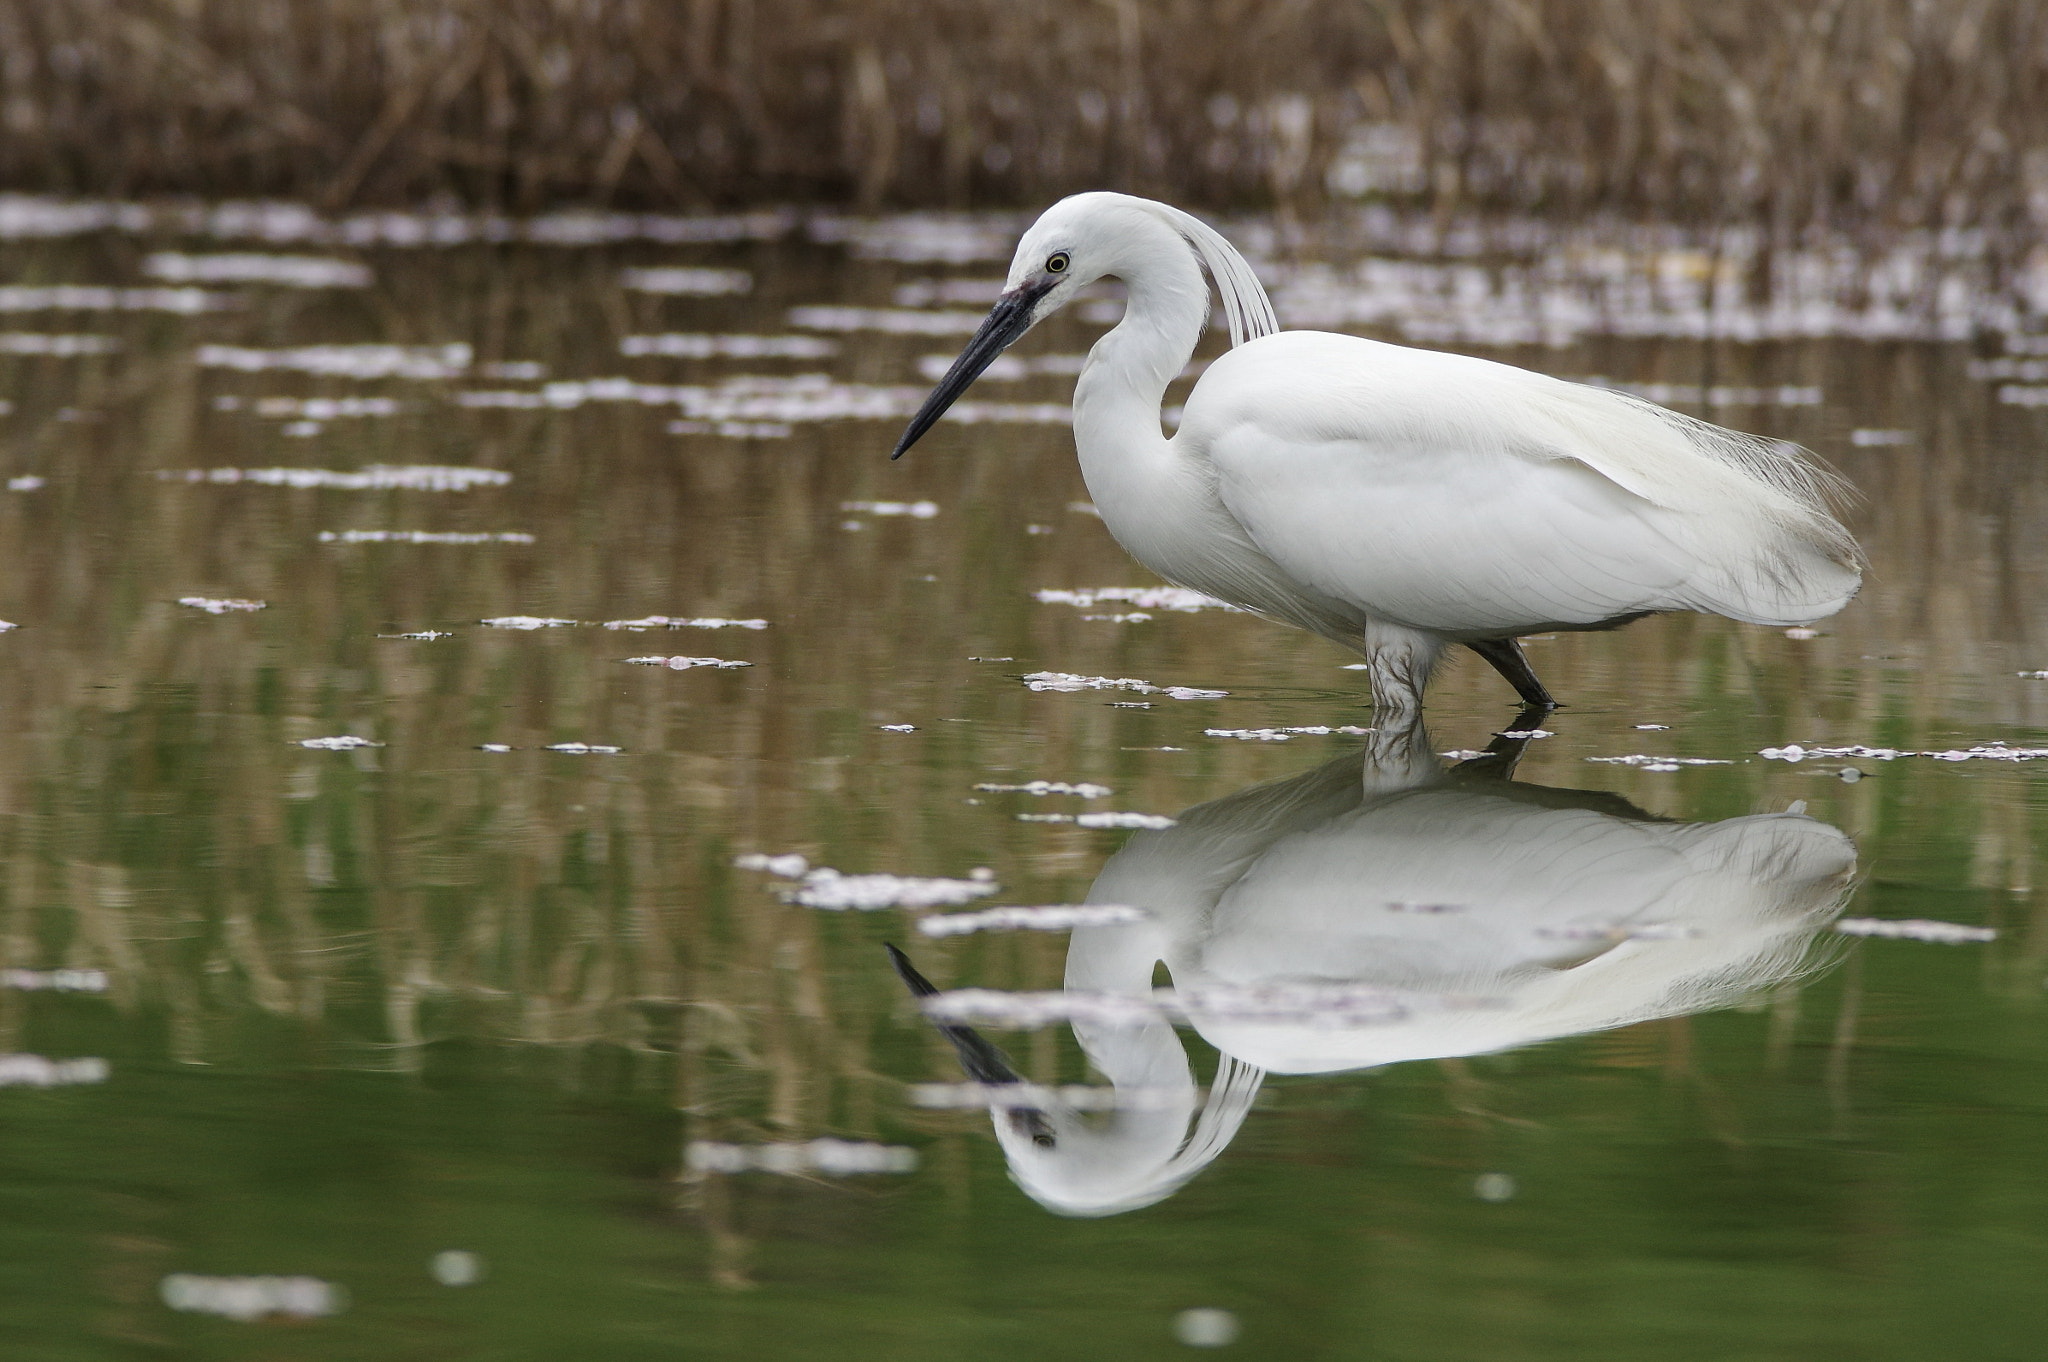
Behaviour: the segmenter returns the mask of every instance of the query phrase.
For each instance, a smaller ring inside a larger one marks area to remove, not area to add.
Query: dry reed
[[[1062,0],[1058,3],[749,0],[8,0],[0,4],[0,185],[55,192],[290,196],[334,207],[433,199],[521,211],[560,201],[693,207],[770,200],[850,202],[865,208],[1035,202],[1086,187],[1122,187],[1204,205],[1312,207],[1329,192],[1417,197],[1444,213],[1469,208],[1762,223],[1776,228],[1958,225],[2018,229],[2048,194],[2048,12],[2024,0],[1739,0],[1705,6],[1666,0],[1382,0],[1347,5],[1290,0]]]

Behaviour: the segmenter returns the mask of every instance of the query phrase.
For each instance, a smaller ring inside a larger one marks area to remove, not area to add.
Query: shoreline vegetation
[[[1676,0],[1163,0],[952,0],[943,7],[882,0],[278,0],[0,0],[0,188],[35,193],[296,199],[326,211],[429,203],[523,214],[566,205],[696,211],[766,203],[839,204],[860,210],[1029,206],[1079,189],[1113,187],[1206,208],[1320,212],[1334,202],[1383,200],[1450,216],[1491,211],[1567,220],[1595,215],[1761,229],[1780,239],[1813,229],[1861,234],[1956,226],[2016,237],[2048,221],[2048,9],[2022,0],[1742,0],[1688,5]]]

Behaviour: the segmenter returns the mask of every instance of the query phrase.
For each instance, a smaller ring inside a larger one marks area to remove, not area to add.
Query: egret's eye
[[[1045,267],[1048,273],[1057,274],[1064,273],[1070,266],[1070,258],[1067,252],[1057,252],[1047,260]]]

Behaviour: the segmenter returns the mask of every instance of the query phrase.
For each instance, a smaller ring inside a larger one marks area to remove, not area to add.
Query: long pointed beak
[[[1031,328],[1035,305],[1056,283],[1057,279],[1032,280],[1004,294],[911,421],[893,451],[891,459],[899,458],[928,430],[998,356]]]
[[[970,1027],[935,1021],[936,1028],[951,1043],[966,1075],[981,1085],[1021,1084],[1025,1081],[1002,1051]],[[1010,1108],[1006,1115],[1013,1126],[1042,1147],[1052,1147],[1056,1138],[1050,1121],[1044,1112],[1034,1108]],[[896,972],[914,996],[920,998],[932,996],[940,991],[912,965],[908,958],[894,944],[884,943]]]

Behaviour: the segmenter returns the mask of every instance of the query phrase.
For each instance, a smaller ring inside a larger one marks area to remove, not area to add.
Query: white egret
[[[1807,968],[1816,936],[1837,916],[1853,884],[1857,849],[1843,832],[1798,813],[1757,814],[1710,823],[1664,822],[1609,794],[1527,786],[1504,779],[1523,740],[1497,740],[1490,756],[1444,771],[1420,725],[1390,725],[1367,747],[1292,779],[1251,788],[1181,813],[1174,828],[1136,833],[1099,873],[1087,900],[1146,908],[1151,921],[1075,929],[1067,957],[1066,988],[1082,994],[1149,997],[1162,961],[1191,1027],[1221,1055],[1206,1099],[1198,1092],[1182,1040],[1164,1019],[1135,1026],[1076,1020],[1073,1032],[1092,1065],[1123,1093],[1145,1093],[1146,1101],[1099,1118],[1075,1111],[994,1109],[996,1132],[1016,1181],[1037,1201],[1065,1215],[1112,1215],[1168,1197],[1221,1153],[1239,1129],[1267,1072],[1310,1075],[1488,1052],[1722,1006]],[[1295,1015],[1268,1005],[1288,992],[1353,991],[1402,1001],[1401,1008],[1352,1026],[1308,1007]],[[968,1073],[983,1083],[1019,1081],[970,1027],[944,1026]]]
[[[1022,237],[999,302],[905,431],[893,458],[908,449],[1002,351],[1100,277],[1123,279],[1130,295],[1123,320],[1094,345],[1075,388],[1073,429],[1084,478],[1110,532],[1138,561],[1167,580],[1330,638],[1366,657],[1376,705],[1410,710],[1449,644],[1479,652],[1531,704],[1555,704],[1522,657],[1518,635],[1611,628],[1653,612],[1692,610],[1765,625],[1803,625],[1841,609],[1860,586],[1860,552],[1828,507],[1845,486],[1793,447],[1722,429],[1635,398],[1484,360],[1317,331],[1282,332],[1253,268],[1214,230],[1169,205],[1100,191],[1073,196],[1049,208]],[[1160,399],[1192,355],[1209,313],[1205,265],[1220,293],[1235,346],[1201,375],[1172,439],[1161,433]]]

